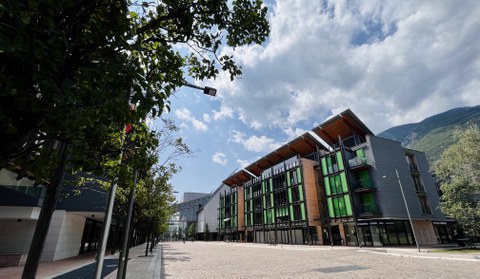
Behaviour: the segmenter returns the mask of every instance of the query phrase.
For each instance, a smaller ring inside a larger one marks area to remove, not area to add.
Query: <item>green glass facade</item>
[[[332,219],[339,219],[351,217],[353,216],[352,205],[350,198],[347,179],[342,152],[338,150],[327,155],[321,158],[321,165],[326,196],[328,216]]]
[[[233,188],[232,191],[221,194],[219,199],[218,220],[218,226],[219,236],[229,240],[237,239],[238,215],[238,194]]]
[[[301,166],[296,162],[274,170],[270,169],[261,176],[245,183],[244,186],[244,202],[245,206],[244,217],[246,230],[251,232],[251,240],[252,242],[255,234],[255,242],[297,243],[304,243],[303,231],[307,226],[307,216],[304,192],[304,187]],[[247,234],[247,241],[250,239]]]

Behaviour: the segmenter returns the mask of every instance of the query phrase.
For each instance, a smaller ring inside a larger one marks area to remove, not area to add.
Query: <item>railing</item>
[[[365,191],[371,191],[376,189],[371,182],[371,180],[369,179],[361,178],[363,179],[358,179],[358,181],[355,185],[354,183],[354,191],[358,192]]]
[[[366,158],[355,157],[353,158],[348,160],[348,163],[350,168],[354,168],[360,166],[365,166],[369,165],[369,164]]]
[[[375,215],[381,215],[381,213],[379,209],[377,207],[375,203],[369,203],[361,205],[363,206],[363,211],[360,212],[361,217],[362,216]]]

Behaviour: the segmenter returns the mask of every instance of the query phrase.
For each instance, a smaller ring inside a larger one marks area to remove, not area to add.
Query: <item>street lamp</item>
[[[403,199],[407,213],[413,235],[413,236],[418,252],[421,252],[417,239],[413,223],[410,213],[409,209],[405,196],[404,192],[399,175],[398,171],[395,167],[396,177],[397,179],[399,184]],[[383,178],[381,179],[395,178],[385,175],[381,177]]]
[[[199,86],[186,82],[183,85],[193,88],[203,90],[203,93],[207,95],[209,95],[213,97],[216,96],[217,90],[217,89],[210,87],[207,86],[203,87]]]

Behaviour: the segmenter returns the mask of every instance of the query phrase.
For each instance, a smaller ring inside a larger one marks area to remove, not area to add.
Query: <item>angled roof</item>
[[[223,183],[231,187],[235,185],[241,185],[245,182],[255,177],[251,175],[251,174],[244,169],[241,170],[233,174],[223,181]]]
[[[369,134],[374,134],[349,108],[341,113],[329,119],[311,130],[316,134],[328,143],[328,144],[332,145],[338,142],[339,137],[343,139],[347,138],[351,136],[355,133],[364,138]]]
[[[256,176],[261,175],[263,171],[271,167],[296,155],[303,157],[308,155],[320,149],[327,150],[332,150],[331,146],[339,141],[339,137],[344,139],[356,134],[364,138],[369,134],[373,134],[365,124],[349,109],[329,119],[320,125],[287,143],[265,156],[259,159],[243,169],[231,175],[222,182],[231,187],[235,185],[241,185],[245,182],[250,180]]]
[[[324,149],[327,150],[331,148],[323,141],[309,131],[285,144],[276,150],[254,162],[240,171],[235,173],[222,182],[229,186],[240,185],[255,177],[251,175],[259,176],[265,170],[275,165],[296,155],[306,156],[320,149]]]

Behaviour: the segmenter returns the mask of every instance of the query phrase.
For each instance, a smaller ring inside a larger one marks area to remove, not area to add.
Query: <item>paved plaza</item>
[[[349,247],[304,246],[253,244],[214,242],[186,242],[162,243],[162,272],[163,278],[480,278],[480,254],[472,255],[456,255],[441,253],[424,252],[418,253],[417,249],[393,248],[389,249],[369,248],[364,249]]]
[[[371,248],[289,245],[275,245],[227,242],[180,242],[160,242],[150,255],[145,257],[145,244],[131,249],[127,273],[127,279],[194,278],[480,278],[480,253],[441,253],[431,249],[423,248],[421,254],[414,248]],[[53,262],[40,263],[37,279],[49,279],[56,278],[67,279],[91,278],[94,270],[93,259],[95,254],[90,254]],[[106,257],[104,279],[116,279],[118,253]],[[23,267],[0,268],[0,279],[20,279]]]

